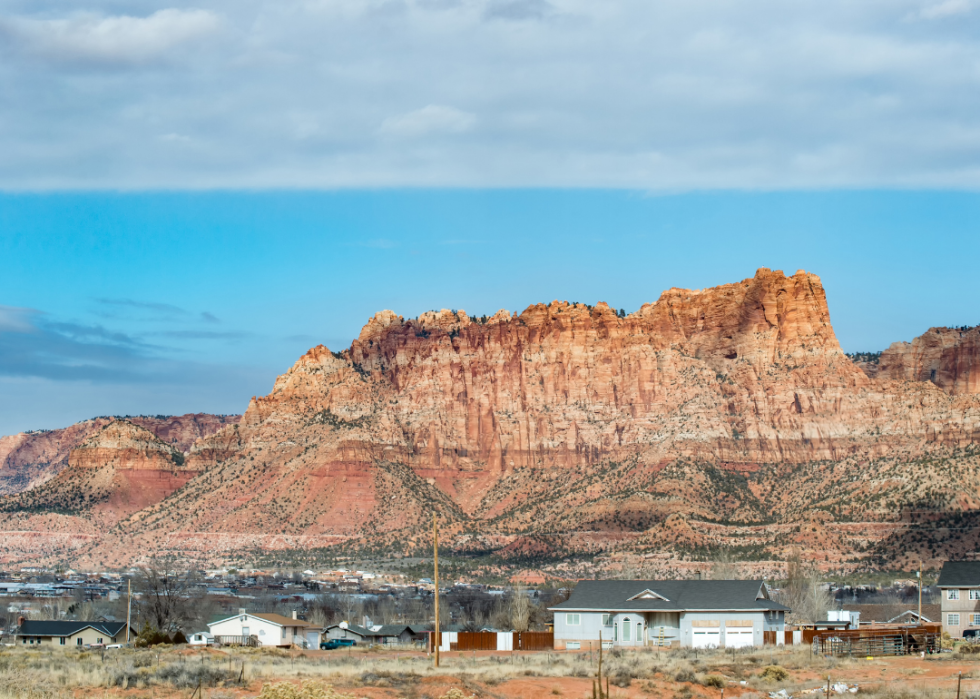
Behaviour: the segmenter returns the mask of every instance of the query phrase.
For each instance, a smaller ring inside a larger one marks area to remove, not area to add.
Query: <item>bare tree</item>
[[[339,610],[347,623],[356,623],[355,618],[359,621],[363,614],[363,605],[357,597],[349,592],[344,592],[337,596]]]
[[[739,579],[741,566],[727,547],[721,547],[713,559],[710,575],[711,580],[734,580]]]
[[[513,630],[521,632],[528,630],[530,618],[530,601],[528,596],[526,587],[519,585],[514,588],[511,600],[510,609],[510,619]]]
[[[811,622],[825,619],[832,602],[831,594],[820,581],[815,568],[804,563],[798,554],[794,554],[787,560],[787,580],[779,595],[779,601],[792,610],[789,616],[790,620],[798,622]]]
[[[154,628],[164,633],[170,633],[177,630],[192,616],[190,612],[191,606],[189,598],[190,575],[172,570],[163,566],[159,567],[152,562],[148,567],[140,569],[134,580],[134,592],[138,594],[138,606],[141,616]]]

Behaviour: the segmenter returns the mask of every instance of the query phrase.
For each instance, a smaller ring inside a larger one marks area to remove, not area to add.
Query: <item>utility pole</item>
[[[440,657],[440,652],[439,648],[441,640],[440,635],[439,610],[439,581],[438,558],[438,534],[436,513],[433,513],[433,535],[434,557],[434,583],[435,591],[434,614],[435,618],[434,629],[434,667],[439,667]]]
[[[918,625],[922,626],[922,564],[920,559],[919,569],[917,574],[918,576]]]
[[[131,581],[131,577],[128,580],[128,594],[127,613],[126,632],[127,630],[126,644],[128,647],[131,637],[131,628],[130,624],[131,620],[131,604],[132,600]]]

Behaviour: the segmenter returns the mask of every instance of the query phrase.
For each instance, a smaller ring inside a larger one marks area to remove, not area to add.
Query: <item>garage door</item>
[[[696,648],[703,648],[716,647],[720,646],[720,628],[716,627],[696,627],[692,629],[693,636],[692,645]]]
[[[734,628],[726,627],[725,634],[725,648],[737,648],[753,646],[753,629],[750,627],[736,627]]]

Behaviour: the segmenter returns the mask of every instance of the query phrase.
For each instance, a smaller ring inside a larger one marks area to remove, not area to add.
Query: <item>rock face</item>
[[[184,455],[177,448],[164,442],[151,432],[126,420],[115,420],[87,439],[71,451],[68,460],[69,466],[78,469],[93,469],[111,467],[120,470],[173,470],[184,465]]]
[[[67,428],[0,437],[0,495],[16,493],[35,487],[51,479],[67,466],[69,452],[111,422],[113,418],[102,417],[77,423]],[[148,430],[165,442],[172,445],[182,452],[188,451],[193,443],[200,438],[213,434],[223,427],[238,421],[240,416],[221,416],[206,414],[190,414],[179,416],[126,418],[132,423]]]
[[[930,381],[951,395],[980,394],[980,325],[972,328],[933,328],[910,342],[895,342],[882,354],[878,373],[880,377],[909,381]]]
[[[909,519],[933,511],[929,530],[980,505],[980,396],[886,370],[872,379],[841,352],[831,325],[823,286],[816,275],[762,270],[742,282],[704,290],[673,289],[624,317],[602,303],[592,306],[555,301],[479,319],[448,309],[407,320],[388,310],[373,316],[347,351],[314,347],[277,381],[269,395],[252,399],[242,419],[194,442],[181,473],[194,476],[172,494],[119,520],[110,531],[65,541],[66,522],[17,523],[21,531],[60,537],[50,546],[80,565],[96,560],[125,564],[138,555],[165,553],[205,562],[241,560],[242,551],[307,551],[340,545],[398,554],[414,549],[436,511],[444,522],[447,540],[457,551],[527,557],[532,550],[558,561],[569,554],[666,555],[676,561],[719,546],[734,546],[758,560],[779,560],[795,548],[830,565],[857,567],[877,559],[891,565],[902,555],[942,556],[977,543],[964,533],[938,546],[935,533],[919,538]],[[73,453],[73,465],[106,463],[105,440]],[[8,557],[54,555],[21,534]],[[150,454],[127,457],[126,463],[156,463]]]
[[[69,465],[50,480],[30,490],[0,499],[0,520],[7,530],[39,529],[43,533],[70,531],[91,536],[103,532],[128,516],[163,500],[186,483],[196,472],[184,466],[184,456],[177,448],[164,442],[147,430],[126,420],[114,420],[69,453]],[[59,516],[55,523],[51,517],[55,512]]]

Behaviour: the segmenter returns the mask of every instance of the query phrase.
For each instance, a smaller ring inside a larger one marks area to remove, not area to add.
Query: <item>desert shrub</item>
[[[213,665],[192,663],[167,665],[158,669],[155,675],[160,681],[170,683],[174,688],[185,689],[199,686],[216,687],[221,682],[237,678],[237,673],[224,668]]]
[[[355,699],[353,695],[339,693],[330,685],[317,681],[309,680],[303,682],[300,686],[287,682],[281,682],[263,685],[261,693],[258,695],[258,699]]]
[[[152,671],[147,667],[136,667],[132,665],[127,665],[110,669],[106,682],[109,686],[118,686],[124,689],[136,686],[140,684],[148,684],[152,675]]]
[[[775,665],[769,665],[761,671],[759,676],[766,681],[781,682],[789,678],[789,672],[781,666]]]
[[[630,686],[632,679],[632,675],[630,669],[624,665],[618,665],[609,669],[605,674],[611,684],[621,688],[625,688]]]
[[[171,639],[171,644],[187,644],[187,639],[182,631],[177,630]]]
[[[713,674],[705,676],[701,680],[701,684],[706,687],[722,688],[726,685],[724,678],[718,675]]]
[[[980,653],[980,644],[962,644],[957,647],[957,652],[961,654],[969,655],[976,654]]]
[[[680,670],[675,674],[674,679],[677,682],[694,682],[696,678],[694,672],[689,669],[685,668]]]
[[[476,695],[466,695],[463,691],[455,687],[450,689],[443,695],[441,695],[439,699],[476,699]]]

